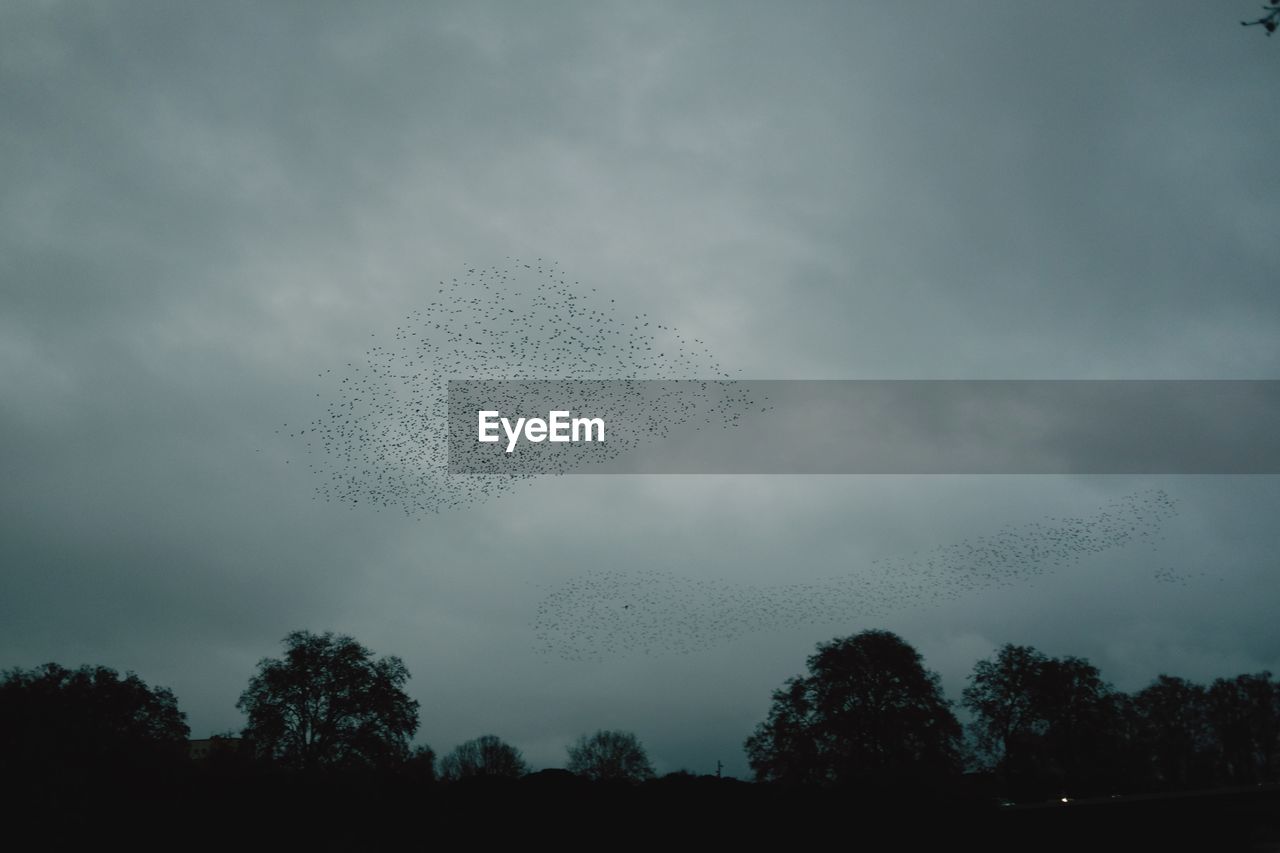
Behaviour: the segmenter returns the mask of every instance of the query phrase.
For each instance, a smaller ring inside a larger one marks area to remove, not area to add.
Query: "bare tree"
[[[1261,7],[1266,14],[1258,19],[1250,21],[1241,21],[1242,26],[1254,26],[1261,25],[1265,30],[1268,37],[1280,27],[1280,0],[1271,0],[1267,6]]]
[[[528,772],[528,767],[519,750],[494,735],[484,735],[459,745],[441,762],[441,776],[450,781],[479,777],[502,778],[517,778]]]
[[[264,659],[237,704],[250,718],[243,733],[261,757],[305,771],[324,767],[385,766],[398,764],[409,756],[409,741],[418,727],[417,703],[401,689],[410,676],[401,659],[391,656],[375,659],[370,652],[350,637],[294,631],[285,638],[287,650],[284,659]]]
[[[582,735],[568,750],[569,757],[568,770],[596,781],[642,781],[653,777],[654,773],[644,748],[633,733],[622,731],[601,730],[590,736]]]

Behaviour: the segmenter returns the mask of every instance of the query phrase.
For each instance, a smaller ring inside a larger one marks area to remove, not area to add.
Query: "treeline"
[[[1031,647],[1007,644],[974,665],[957,707],[942,692],[938,675],[926,669],[919,653],[893,632],[867,631],[818,645],[805,674],[790,679],[774,693],[768,715],[745,742],[748,759],[760,787],[828,797],[822,807],[791,810],[808,820],[832,805],[837,816],[853,805],[858,823],[889,831],[894,849],[950,849],[958,840],[982,850],[1280,850],[1280,803],[1277,796],[1280,744],[1280,685],[1268,671],[1220,678],[1206,685],[1163,674],[1134,694],[1115,690],[1089,661],[1079,657],[1051,657]],[[964,726],[956,716],[961,707],[969,714]],[[832,804],[832,795],[849,798]]]
[[[1220,678],[1205,686],[1165,674],[1132,695],[1112,688],[1093,664],[1081,657],[1050,657],[1028,646],[1008,644],[974,666],[960,704],[971,715],[966,732],[940,687],[937,675],[926,670],[919,654],[902,639],[887,631],[869,631],[823,644],[808,661],[809,671],[776,691],[768,718],[745,743],[757,780],[799,784],[934,786],[967,770],[997,796],[1023,802],[1272,783],[1280,780],[1280,684],[1267,672]]]
[[[1019,802],[1263,784],[1280,781],[1280,684],[1267,672],[1218,679],[1207,686],[1165,674],[1132,695],[1113,689],[1087,659],[1051,657],[1027,646],[1007,645],[975,665],[958,706],[943,695],[937,675],[926,669],[918,652],[894,633],[872,630],[818,645],[805,672],[776,689],[768,716],[744,742],[754,781],[778,788],[858,788],[864,791],[954,792]],[[566,768],[532,774],[520,751],[493,734],[480,735],[439,756],[429,747],[412,745],[419,726],[418,705],[403,689],[410,675],[398,657],[376,657],[351,637],[297,631],[286,637],[283,657],[263,659],[237,703],[248,719],[242,731],[194,743],[173,693],[102,666],[71,670],[55,664],[7,671],[0,680],[0,761],[6,780],[33,790],[66,788],[130,776],[157,779],[263,776],[313,778],[375,774],[414,785],[521,779],[559,784],[656,782],[652,764],[639,738],[627,731],[600,731],[584,735],[566,749]],[[685,771],[665,777],[668,784],[697,778]],[[967,727],[956,716],[960,706],[969,712]]]
[[[962,701],[975,717],[970,728],[977,759],[998,773],[1010,795],[1023,798],[1061,792],[1083,795],[1113,792],[1164,791],[1280,782],[1280,684],[1268,671],[1220,678],[1207,685],[1164,674],[1132,695],[1112,688],[1089,661],[1076,657],[1051,658],[1028,646],[1006,645],[994,656],[975,665]]]

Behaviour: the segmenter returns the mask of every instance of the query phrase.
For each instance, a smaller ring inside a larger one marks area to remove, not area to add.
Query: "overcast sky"
[[[422,714],[418,739],[441,751],[490,731],[520,747],[534,766],[561,766],[568,741],[602,726],[636,731],[660,770],[748,773],[740,745],[817,642],[873,626],[894,629],[921,651],[955,700],[973,663],[1007,641],[1090,658],[1118,688],[1137,689],[1162,672],[1203,679],[1280,666],[1276,477],[546,477],[469,508],[420,519],[315,501],[315,479],[277,427],[307,420],[336,392],[322,374],[356,360],[435,294],[434,282],[513,257],[553,259],[585,287],[705,341],[721,362],[751,379],[1280,378],[1278,43],[1237,24],[1258,2],[666,3],[4,3],[0,11],[0,667],[99,662],[173,688],[197,738],[243,725],[234,703],[260,660],[293,628],[340,631],[407,663]],[[1157,549],[1117,548],[1027,583],[863,618],[766,630],[685,654],[635,654],[582,663],[535,653],[532,623],[544,590],[587,571],[661,569],[681,576],[768,585],[836,575],[1052,515],[1089,514],[1114,497],[1153,487],[1177,497],[1180,512]]]

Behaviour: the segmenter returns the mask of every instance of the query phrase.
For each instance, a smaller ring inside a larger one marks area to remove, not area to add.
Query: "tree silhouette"
[[[1120,724],[1125,710],[1124,699],[1102,680],[1099,670],[1085,659],[1070,656],[1063,658],[1049,658],[1036,685],[1036,705],[1046,725],[1045,739],[1051,775],[1060,785],[1078,789],[1094,787],[1113,774],[1112,760],[1119,757],[1122,737]]]
[[[237,704],[250,718],[243,734],[260,757],[298,770],[393,766],[409,756],[408,742],[418,728],[417,704],[402,689],[410,674],[398,657],[389,656],[374,660],[371,652],[349,637],[295,630],[284,639],[287,654],[281,659],[264,658]]]
[[[1041,677],[1048,658],[1029,646],[1005,644],[994,658],[977,662],[970,676],[970,685],[963,690],[963,704],[975,714],[970,727],[975,735],[979,753],[992,766],[999,768],[1008,776],[1018,774],[1017,763],[1026,761],[1028,746],[1042,735],[1043,727],[1036,701],[1036,686]]]
[[[1213,740],[1209,729],[1207,692],[1203,686],[1175,677],[1160,675],[1154,682],[1134,695],[1133,706],[1137,724],[1135,735],[1138,749],[1146,763],[1144,777],[1157,787],[1179,787],[1202,786],[1210,784]]]
[[[1248,784],[1280,781],[1280,687],[1268,671],[1255,674],[1243,674],[1231,679],[1219,678],[1211,685],[1207,694],[1208,715],[1211,728],[1216,737],[1221,775],[1225,781],[1235,784]]]
[[[1261,7],[1266,14],[1256,20],[1248,21],[1242,21],[1241,24],[1246,27],[1259,25],[1263,27],[1268,37],[1275,32],[1280,25],[1280,0],[1269,0],[1268,6]]]
[[[1132,714],[1128,697],[1113,691],[1093,665],[1081,657],[1050,658],[1030,647],[1005,644],[993,658],[976,663],[963,696],[964,705],[975,714],[970,726],[981,756],[1000,773],[1012,792],[1033,796],[1098,787],[1114,788],[1121,778],[1133,775],[1130,728]]]
[[[434,752],[429,746],[423,745],[413,749],[408,756],[402,768],[403,774],[406,778],[419,783],[427,783],[436,781],[436,756]]]
[[[441,767],[441,776],[450,781],[478,778],[517,778],[528,772],[528,767],[519,750],[493,735],[484,735],[459,745],[442,760]]]
[[[8,776],[40,777],[50,781],[64,781],[102,772],[117,774],[133,771],[149,771],[185,759],[189,729],[173,695],[166,687],[151,688],[131,672],[122,678],[116,671],[100,665],[70,670],[53,662],[28,670],[15,669],[5,672],[0,682],[0,763]]]
[[[817,646],[817,652],[807,659],[809,675],[793,677],[774,694],[768,718],[745,743],[748,759],[758,781],[830,783],[921,781],[943,778],[958,770],[961,728],[941,690],[937,675],[926,670],[917,651],[892,632],[873,629]]]
[[[632,732],[609,730],[599,730],[591,736],[583,735],[567,749],[569,759],[567,770],[595,781],[622,781],[637,782],[652,778],[654,773],[646,752],[636,736]]]

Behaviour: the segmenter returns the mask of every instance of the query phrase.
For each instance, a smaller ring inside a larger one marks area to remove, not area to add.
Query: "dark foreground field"
[[[348,849],[380,849],[387,846],[543,844],[610,849],[637,844],[751,845],[792,849],[814,848],[936,850],[1131,850],[1280,851],[1280,787],[1272,786],[1009,805],[988,797],[955,791],[923,793],[783,788],[708,777],[668,778],[634,786],[591,784],[559,771],[545,771],[520,780],[447,784],[374,776],[319,779],[276,775],[185,774],[164,780],[85,779],[9,791],[5,799],[9,826],[35,829],[46,844],[111,840],[142,846],[307,844]]]

